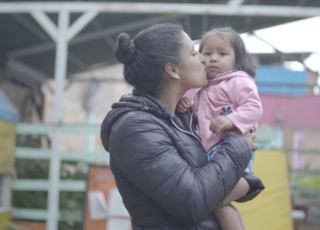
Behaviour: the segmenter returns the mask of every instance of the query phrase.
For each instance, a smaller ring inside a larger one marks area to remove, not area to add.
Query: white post
[[[59,12],[58,24],[57,43],[56,51],[55,68],[55,85],[54,108],[54,124],[56,125],[53,134],[52,149],[52,153],[50,159],[50,165],[49,176],[50,184],[48,192],[48,207],[47,226],[47,230],[58,230],[59,206],[59,192],[60,170],[60,152],[61,134],[60,125],[62,122],[62,118],[63,98],[65,81],[67,66],[67,53],[68,49],[67,36],[69,24],[69,12],[64,10]]]
[[[55,25],[46,14],[42,11],[33,11],[32,13],[31,11],[31,16],[39,23],[41,27],[46,29],[45,30],[55,42],[57,41],[57,37],[58,31],[57,33],[57,28]]]
[[[87,146],[86,148],[87,152],[92,153],[96,152],[95,151],[95,140],[96,134],[91,133],[87,135]],[[96,115],[94,111],[88,111],[88,115],[87,122],[90,124],[94,124],[96,120]]]

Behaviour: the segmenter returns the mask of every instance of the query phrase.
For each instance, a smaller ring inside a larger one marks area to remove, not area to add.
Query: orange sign
[[[25,228],[29,230],[46,230],[46,224],[44,223],[29,222],[23,221],[14,221],[13,223],[17,226]]]
[[[87,184],[87,188],[85,209],[84,226],[83,230],[111,230],[116,229],[127,230],[131,230],[131,226],[130,217],[123,204],[122,199],[117,189],[114,177],[109,167],[103,166],[99,166],[91,165],[89,169]]]

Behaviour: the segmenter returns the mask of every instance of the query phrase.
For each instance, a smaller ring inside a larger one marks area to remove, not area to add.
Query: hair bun
[[[125,64],[129,64],[133,60],[135,48],[134,42],[130,39],[130,36],[126,33],[122,33],[118,36],[117,40],[117,44],[116,48],[115,55],[119,62]]]

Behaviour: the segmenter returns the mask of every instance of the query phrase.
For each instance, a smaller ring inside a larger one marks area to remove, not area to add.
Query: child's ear
[[[176,79],[180,79],[179,75],[178,74],[178,65],[169,62],[169,64],[168,62],[165,66],[165,71],[167,74],[168,75],[173,78]]]

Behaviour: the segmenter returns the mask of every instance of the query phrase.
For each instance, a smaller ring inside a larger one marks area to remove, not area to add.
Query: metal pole
[[[121,13],[144,14],[165,14],[184,15],[188,14],[193,15],[201,15],[205,14],[210,15],[239,16],[275,17],[315,17],[320,15],[320,7],[281,6],[261,5],[240,5],[244,0],[235,0],[230,2],[230,4],[201,4],[165,3],[120,2],[73,2],[31,2],[8,2],[0,3],[0,13],[26,13],[34,11],[43,11],[47,13],[56,13],[63,9],[73,13],[78,13],[90,11],[95,11],[109,13]]]
[[[87,136],[87,145],[86,149],[88,153],[94,153],[95,151],[95,140],[96,134],[90,133]],[[88,111],[88,118],[87,120],[89,124],[94,124],[96,120],[96,115],[94,111]]]
[[[50,184],[48,194],[48,207],[47,226],[47,230],[58,230],[59,206],[59,192],[60,170],[60,152],[61,134],[60,125],[62,121],[62,115],[64,87],[65,83],[67,64],[67,53],[68,49],[67,36],[69,24],[69,12],[64,10],[59,12],[58,24],[57,43],[56,51],[55,68],[55,85],[54,108],[54,120],[55,128],[53,132],[52,153],[50,159],[50,165],[49,176]]]

